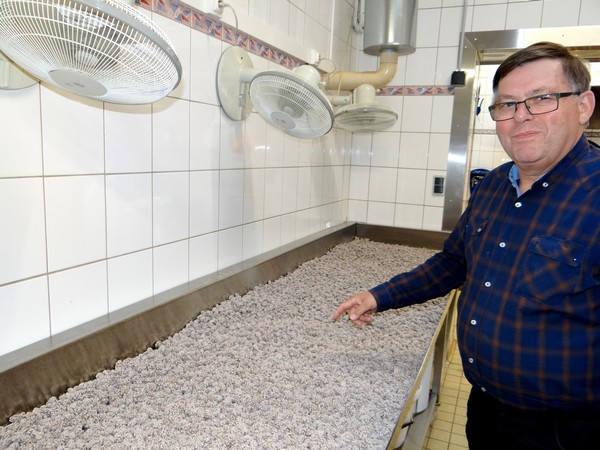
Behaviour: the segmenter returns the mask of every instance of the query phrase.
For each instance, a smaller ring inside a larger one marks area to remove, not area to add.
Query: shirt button
[[[491,288],[491,283],[488,281],[487,280],[484,284],[484,286],[489,288],[490,286]]]
[[[515,207],[518,208],[522,207],[522,203],[521,202],[517,202],[516,204],[515,202]]]
[[[482,392],[486,392],[486,390],[483,386],[481,389]]]
[[[506,247],[506,243],[504,242],[502,242],[498,245],[502,248],[505,248]]]
[[[477,323],[478,322],[474,319],[470,321],[471,325],[476,325]]]
[[[542,185],[545,189],[546,188],[549,186],[549,183],[547,182],[543,182]]]
[[[472,364],[474,363],[474,359],[473,358],[469,358],[468,361],[471,365]]]

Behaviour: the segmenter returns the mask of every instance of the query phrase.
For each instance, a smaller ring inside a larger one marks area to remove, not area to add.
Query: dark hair
[[[587,63],[583,60],[571,54],[567,48],[559,44],[550,42],[539,42],[516,52],[508,57],[498,68],[493,79],[493,91],[496,92],[500,81],[512,71],[522,65],[534,61],[545,58],[562,60],[563,68],[565,74],[573,90],[583,92],[590,89],[591,77]]]

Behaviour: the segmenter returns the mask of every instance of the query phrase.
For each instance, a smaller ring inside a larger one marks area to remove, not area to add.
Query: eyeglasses
[[[573,95],[580,95],[582,92],[564,92],[562,93],[553,93],[537,95],[518,102],[513,101],[497,103],[490,106],[489,110],[492,120],[497,121],[504,121],[514,118],[519,104],[524,104],[528,112],[532,115],[538,115],[552,112],[558,109],[559,105],[559,98],[566,97]]]

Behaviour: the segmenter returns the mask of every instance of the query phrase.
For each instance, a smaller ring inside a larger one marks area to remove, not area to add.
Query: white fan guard
[[[264,118],[287,134],[301,138],[317,138],[329,132],[333,125],[333,110],[327,97],[320,89],[301,77],[291,73],[276,71],[264,71],[255,76],[250,85],[250,95],[254,106],[258,113]]]
[[[397,113],[391,108],[385,105],[375,104],[368,105],[352,104],[343,107],[336,111],[335,116],[336,125],[346,130],[359,133],[379,131],[386,129],[394,125],[398,118]]]
[[[14,62],[41,80],[80,95],[107,102],[133,104],[151,103],[164,97],[177,86],[181,78],[181,64],[166,36],[152,21],[121,0],[0,0],[0,49]]]
[[[376,89],[372,85],[364,83],[354,89],[352,97],[354,99],[352,104],[342,107],[336,111],[335,116],[336,125],[346,130],[353,132],[371,132],[384,130],[392,126],[397,121],[398,116],[394,109],[386,105],[379,104],[376,100]]]

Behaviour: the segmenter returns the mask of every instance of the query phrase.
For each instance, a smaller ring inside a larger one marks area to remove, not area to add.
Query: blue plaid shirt
[[[507,163],[490,172],[476,187],[462,216],[440,252],[409,273],[399,275],[371,290],[377,300],[379,311],[405,306],[441,296],[462,285],[462,291],[458,301],[458,342],[466,377],[475,387],[501,401],[516,407],[540,410],[600,410],[600,149],[591,146],[583,136],[574,148],[555,167],[533,184],[530,190],[519,196],[508,176],[514,164]]]

